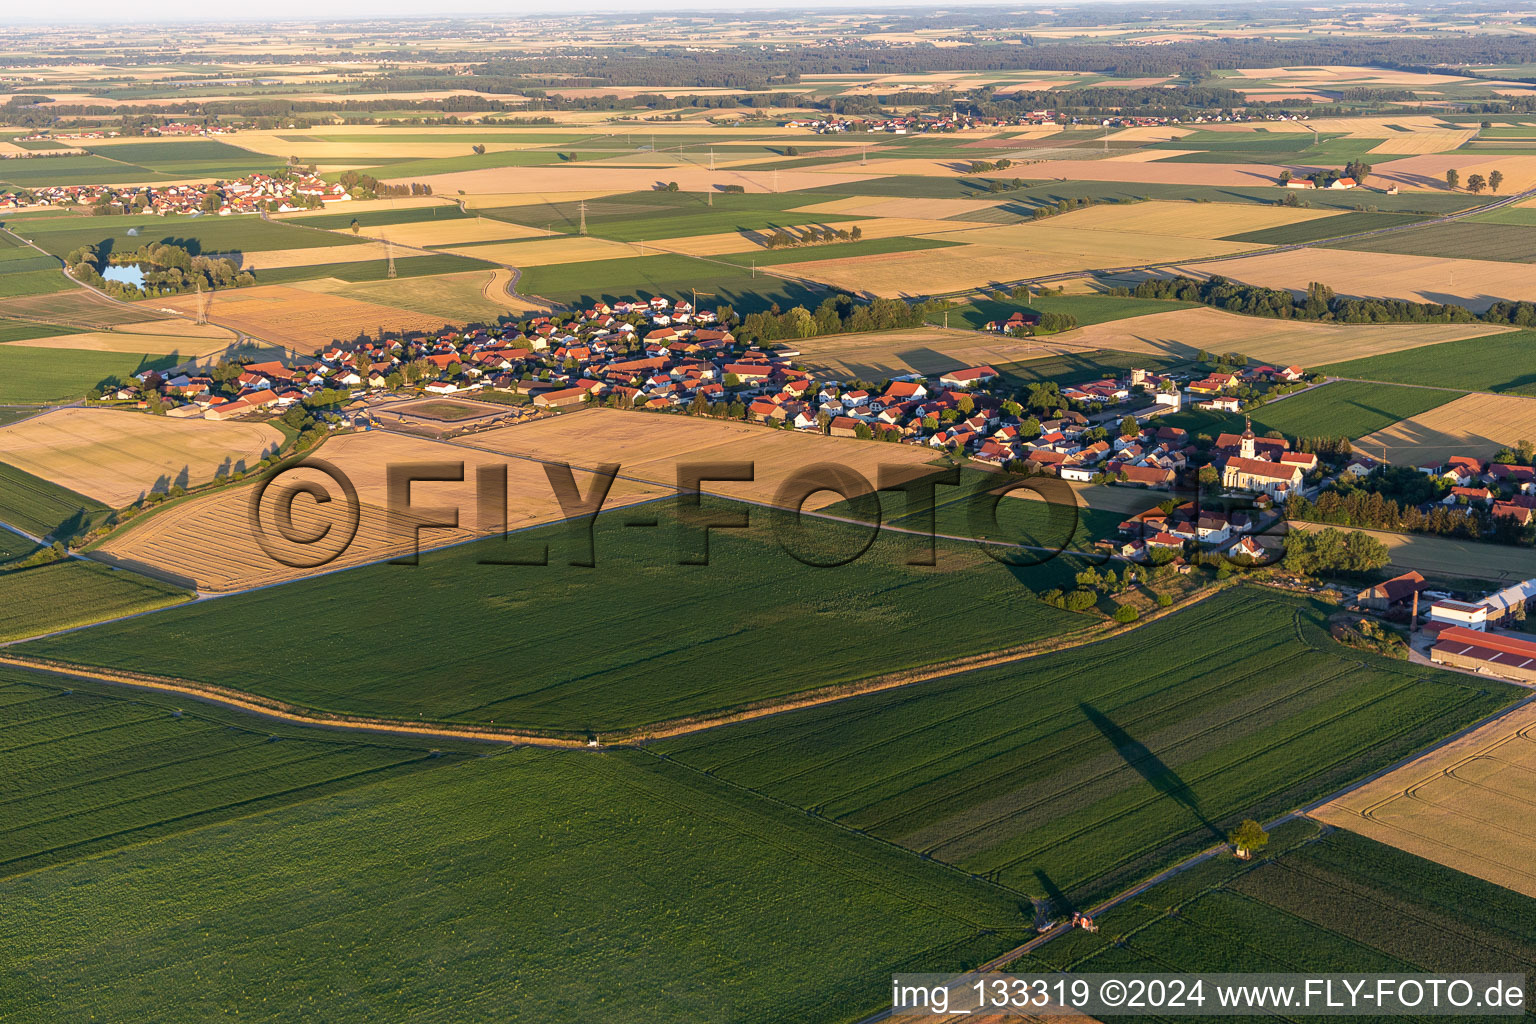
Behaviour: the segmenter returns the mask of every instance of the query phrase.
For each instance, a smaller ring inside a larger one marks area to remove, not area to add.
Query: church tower
[[[1251,416],[1246,421],[1246,430],[1241,436],[1239,456],[1244,459],[1254,459],[1256,455],[1256,442],[1251,422]]]

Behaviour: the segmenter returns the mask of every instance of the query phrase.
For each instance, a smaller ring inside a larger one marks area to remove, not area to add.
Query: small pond
[[[145,280],[145,268],[139,264],[110,264],[103,270],[102,277],[107,281],[113,281],[142,287]]]

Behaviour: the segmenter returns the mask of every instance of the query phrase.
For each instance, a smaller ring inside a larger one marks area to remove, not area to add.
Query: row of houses
[[[160,215],[208,212],[223,215],[257,213],[274,209],[280,212],[310,208],[318,204],[350,201],[352,197],[343,186],[326,182],[317,175],[299,174],[280,176],[258,173],[225,183],[176,184],[163,186],[59,185],[0,195],[0,209],[25,209],[55,207],[92,206],[104,202],[130,210],[139,210]]]

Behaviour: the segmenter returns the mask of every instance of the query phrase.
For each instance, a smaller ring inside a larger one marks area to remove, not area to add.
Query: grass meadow
[[[1481,222],[1469,219],[1441,224],[1435,224],[1378,237],[1339,243],[1332,247],[1356,251],[1525,263],[1536,262],[1536,233],[1527,225]]]
[[[1518,691],[1505,684],[1366,657],[1340,647],[1326,634],[1324,605],[1240,587],[1157,622],[1086,647],[660,742],[654,748],[681,763],[1036,897],[1059,892],[1080,903],[1106,895],[1217,841],[1241,818],[1271,816],[1335,789],[1515,700]]]
[[[961,970],[1024,940],[1031,924],[1030,908],[1005,891],[639,752],[553,752],[524,748],[390,777],[191,832],[39,870],[8,881],[0,947],[7,963],[0,1003],[22,1019],[85,1019],[107,1002],[116,1018],[198,1022],[233,1013],[252,1021],[288,1021],[296,1004],[326,1021],[425,1020],[646,1020],[654,1024],[762,1020],[835,1024],[881,1007],[893,970]],[[246,785],[240,761],[268,752],[242,739],[207,771],[232,776],[226,793]],[[272,757],[324,767],[327,756],[286,740],[269,747]],[[187,949],[189,927],[195,930],[198,956],[166,954]]]
[[[64,539],[88,532],[103,522],[111,511],[105,504],[4,463],[0,463],[0,521],[34,536]]]
[[[324,710],[439,720],[478,721],[579,733],[609,731],[733,707],[1084,628],[1095,620],[1044,605],[1033,593],[1060,584],[1053,573],[1000,564],[967,542],[940,542],[938,567],[908,566],[919,549],[911,538],[881,533],[863,557],[837,568],[812,568],[785,553],[785,546],[821,562],[845,558],[870,540],[870,530],[822,521],[796,533],[786,516],[751,508],[751,529],[709,531],[708,565],[679,564],[703,557],[702,532],[665,502],[640,509],[605,512],[595,526],[595,569],[568,565],[579,553],[568,526],[558,525],[425,555],[418,566],[383,564],[260,590],[41,642],[24,649],[37,656],[212,681]],[[385,622],[406,642],[378,642],[337,630],[327,609],[340,608],[358,622]],[[303,650],[301,672],[283,658],[208,659],[206,651],[251,648]],[[528,559],[548,544],[549,566],[481,564],[484,560]],[[745,506],[710,502],[705,511],[739,515]],[[658,525],[639,529],[624,524],[648,518]]]

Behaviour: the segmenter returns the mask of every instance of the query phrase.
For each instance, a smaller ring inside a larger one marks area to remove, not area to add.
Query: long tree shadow
[[[1225,841],[1225,835],[1204,813],[1194,792],[1176,771],[1164,762],[1144,744],[1137,740],[1112,720],[1090,704],[1080,703],[1079,708],[1088,719],[1113,746],[1120,757],[1158,791],[1188,809],[1212,835],[1217,842]]]
[[[1071,914],[1078,909],[1074,902],[1059,888],[1045,871],[1036,868],[1033,872],[1044,898],[1035,902],[1036,927],[1046,924],[1057,914]]]

